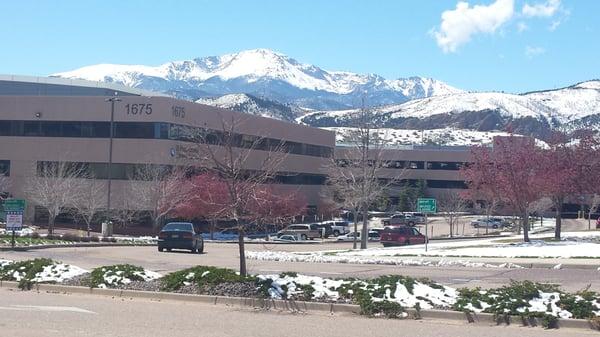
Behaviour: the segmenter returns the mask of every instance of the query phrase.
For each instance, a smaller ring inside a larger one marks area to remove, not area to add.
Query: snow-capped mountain
[[[193,99],[218,96],[235,93],[247,93],[277,101],[315,109],[332,109],[349,108],[359,106],[364,95],[366,104],[372,106],[405,102],[412,99],[463,92],[437,80],[418,77],[389,80],[375,74],[361,74],[339,71],[327,71],[313,65],[301,63],[285,55],[266,49],[253,49],[231,54],[198,58],[191,60],[170,62],[157,66],[103,64],[88,66],[71,71],[54,74],[51,76],[117,83],[137,88],[162,92],[182,98]]]
[[[277,102],[247,94],[228,94],[220,97],[212,98],[203,98],[195,101],[197,103],[204,104],[246,113],[292,122],[298,117],[306,111],[292,105],[281,104]]]
[[[510,129],[517,133],[543,138],[547,137],[552,129],[575,130],[584,127],[600,128],[600,80],[593,80],[564,88],[520,94],[511,94],[491,92],[471,93],[458,93],[413,100],[402,104],[374,108],[373,113],[377,126],[401,129],[434,129],[450,127],[482,131],[501,130]],[[299,118],[299,122],[315,126],[330,127],[351,126],[358,110],[340,110],[338,111],[321,111],[313,112]]]

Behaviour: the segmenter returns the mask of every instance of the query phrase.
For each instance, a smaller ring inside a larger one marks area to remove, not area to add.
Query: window
[[[466,189],[467,187],[464,181],[444,180],[427,180],[427,187],[430,188],[437,188],[456,189]]]
[[[331,147],[294,142],[268,138],[262,139],[258,136],[242,134],[227,136],[221,131],[167,123],[141,122],[114,122],[114,138],[154,139],[168,139],[189,142],[205,142],[209,144],[219,145],[230,141],[234,147],[249,148],[271,151],[279,150],[293,154],[330,158],[333,153],[333,148]],[[110,138],[110,122],[105,122],[50,121],[14,121],[0,120],[0,136],[62,137]]]
[[[433,161],[431,162],[427,162],[427,169],[430,170],[459,170],[463,164],[464,163],[458,162],[437,162]]]
[[[0,160],[0,175],[9,176],[10,176],[10,161],[8,160]]]

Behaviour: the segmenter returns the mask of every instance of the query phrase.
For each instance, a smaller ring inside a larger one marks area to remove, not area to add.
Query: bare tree
[[[588,221],[588,229],[591,229],[591,219],[592,213],[593,213],[597,212],[600,207],[600,195],[598,194],[594,194],[589,196],[589,200]]]
[[[174,168],[165,165],[145,164],[136,168],[129,180],[130,184],[131,198],[134,208],[138,210],[148,210],[152,221],[153,227],[156,228],[160,227],[164,218],[173,212],[180,204],[188,199],[190,191],[189,184],[184,183],[187,179],[185,168]]]
[[[539,215],[543,220],[543,213],[549,210],[554,206],[556,206],[556,203],[552,198],[548,197],[543,197],[531,203],[530,207],[530,211],[532,214]],[[533,228],[532,224],[531,227]]]
[[[288,148],[294,144],[283,141],[279,142],[260,136],[242,135],[238,130],[247,117],[242,115],[232,115],[226,119],[221,114],[221,130],[212,130],[201,128],[197,130],[188,130],[187,138],[195,141],[195,148],[185,154],[187,158],[199,163],[207,170],[218,176],[225,186],[226,196],[221,209],[218,213],[220,218],[232,220],[238,232],[238,243],[240,262],[240,275],[247,275],[244,239],[246,230],[257,221],[255,209],[259,192],[262,186],[275,180],[279,169],[288,152]]]
[[[351,211],[353,216],[354,233],[358,233],[358,211],[362,204],[362,199],[359,189],[359,185],[355,179],[355,175],[344,173],[344,168],[338,166],[334,160],[331,166],[328,168],[330,173],[328,180],[328,185],[322,193],[321,197],[326,200],[330,200],[341,208],[344,208]],[[353,241],[353,249],[357,249],[357,236],[354,234]]]
[[[443,215],[446,221],[450,227],[450,237],[453,237],[454,234],[458,232],[458,224],[459,220],[466,208],[467,204],[463,197],[459,193],[452,191],[447,191],[442,193],[438,199],[439,210]],[[455,233],[454,229],[455,225],[457,227]]]
[[[80,202],[81,192],[84,189],[83,184],[85,180],[89,175],[85,165],[61,161],[57,162],[45,162],[38,167],[37,175],[29,181],[26,192],[29,198],[34,204],[45,208],[48,213],[48,234],[53,234],[55,219],[65,208],[74,207]]]
[[[363,107],[357,111],[353,119],[356,127],[349,129],[345,141],[348,145],[336,152],[335,165],[330,169],[331,185],[340,189],[337,194],[350,194],[344,197],[350,204],[356,204],[356,208],[362,213],[361,249],[366,249],[368,240],[368,218],[369,208],[403,177],[404,169],[398,170],[394,176],[386,179],[382,178],[382,170],[389,167],[389,162],[383,159],[384,148],[388,141],[385,136],[376,132],[376,123],[377,117],[371,109],[367,109]]]
[[[89,238],[90,234],[92,221],[99,211],[106,208],[106,184],[95,179],[91,179],[82,183],[82,188],[79,192],[79,195],[76,201],[72,206],[76,211],[78,216],[85,222],[87,235]]]

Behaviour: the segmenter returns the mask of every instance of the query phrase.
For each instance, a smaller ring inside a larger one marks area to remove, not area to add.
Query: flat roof
[[[114,83],[100,82],[76,79],[71,79],[56,77],[28,76],[18,75],[0,74],[0,81],[15,82],[37,84],[59,85],[68,86],[94,88],[114,90],[129,93],[135,95],[152,97],[153,96],[171,97],[163,93],[162,93],[134,88]]]

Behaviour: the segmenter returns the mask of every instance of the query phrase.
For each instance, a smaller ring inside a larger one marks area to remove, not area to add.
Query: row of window
[[[468,187],[464,181],[450,180],[438,180],[428,179],[424,180],[426,188],[434,188],[457,189],[465,189]],[[393,186],[401,186],[403,187],[408,186],[413,187],[417,187],[420,181],[416,179],[403,179],[392,185]],[[382,178],[380,181],[383,185],[389,183],[389,179]]]
[[[44,161],[37,161],[37,175],[41,177],[54,177],[58,176],[67,177],[76,177],[94,179],[108,179],[108,163],[88,162],[66,162]],[[111,179],[118,180],[154,180],[161,176],[169,173],[174,167],[170,165],[113,163],[110,172]],[[297,185],[321,185],[325,184],[327,177],[323,175],[299,173],[282,173],[272,178],[272,183]],[[188,172],[192,175],[200,173],[203,170],[200,169]],[[248,175],[253,174],[249,170]]]
[[[148,139],[165,139],[192,142],[199,142],[217,145],[230,144],[235,147],[277,151],[294,154],[319,157],[332,157],[333,149],[329,147],[255,136],[242,134],[229,134],[220,130],[215,130],[169,123],[149,122],[114,122],[113,138]],[[110,122],[62,121],[38,121],[0,120],[0,136],[62,137],[110,138]]]
[[[0,160],[0,175],[9,176],[10,176],[10,161],[8,160]]]
[[[459,170],[464,163],[460,162],[456,162],[420,161],[404,161],[396,160],[392,161],[391,160],[387,161],[382,161],[381,166],[385,168],[396,169],[417,169],[438,170]],[[347,167],[358,166],[358,160],[337,159],[336,164],[340,167]],[[368,164],[373,165],[375,161],[369,161]]]

